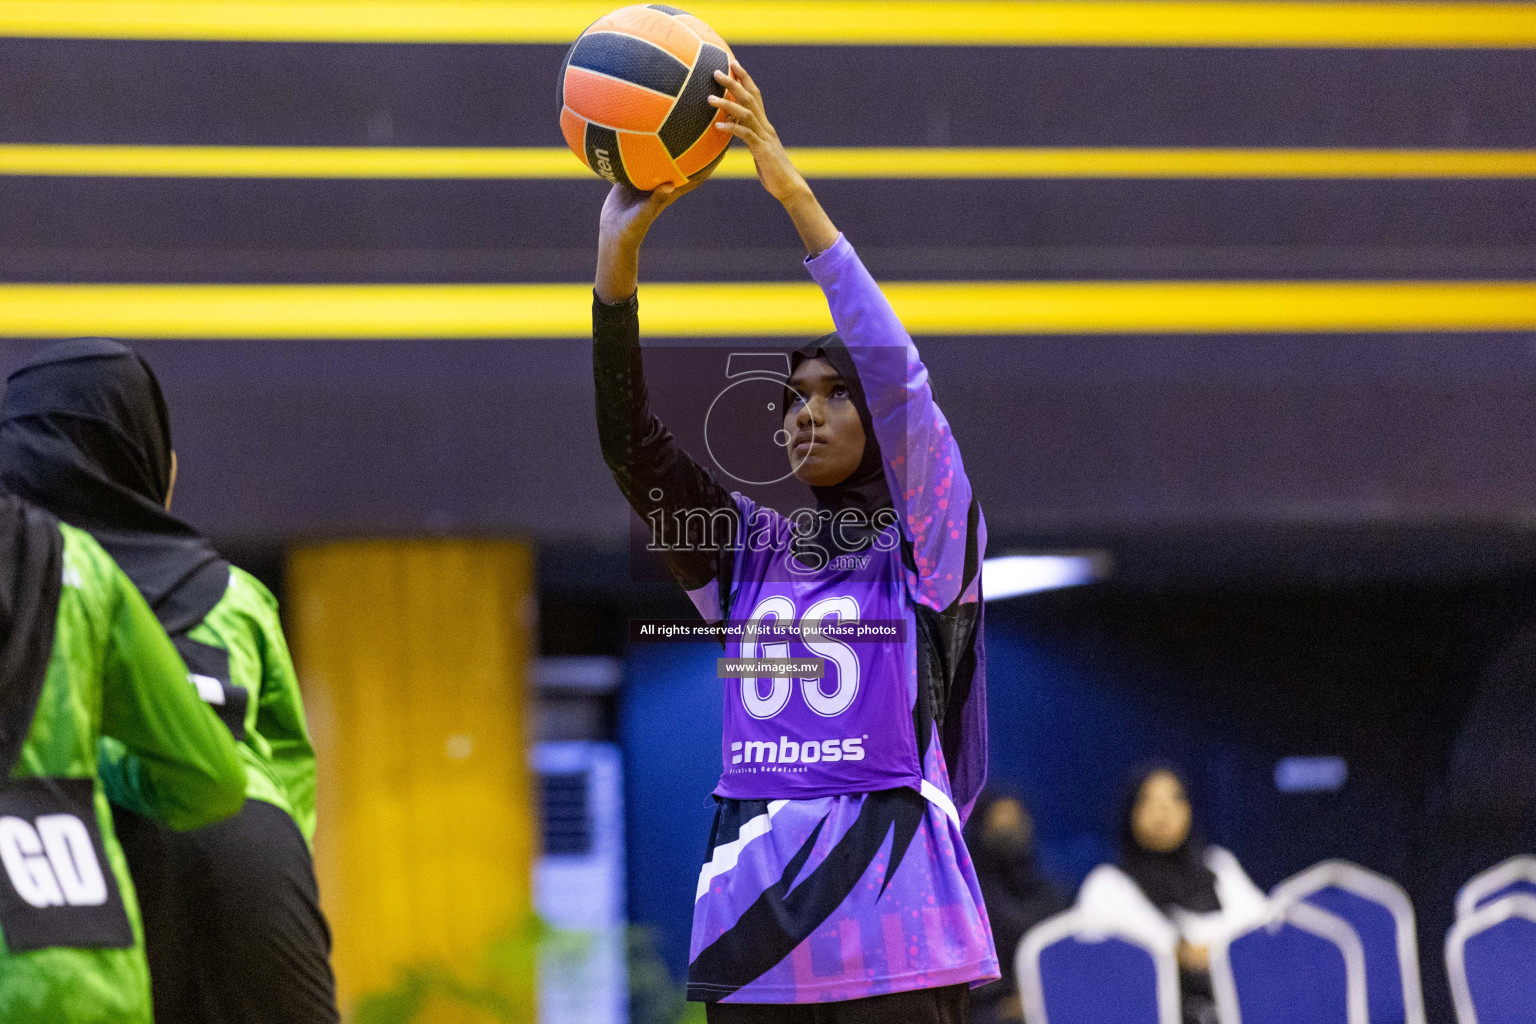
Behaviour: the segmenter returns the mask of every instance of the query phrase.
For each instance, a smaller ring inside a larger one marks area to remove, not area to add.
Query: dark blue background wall
[[[681,979],[686,967],[695,888],[713,817],[713,802],[709,795],[719,778],[723,692],[715,676],[716,644],[657,643],[634,646],[629,655],[620,711],[619,737],[625,754],[628,911],[631,922],[656,928],[662,952],[675,977]]]

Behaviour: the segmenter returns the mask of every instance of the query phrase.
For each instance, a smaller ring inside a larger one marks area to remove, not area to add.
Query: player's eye
[[[849,398],[851,393],[845,384],[836,384],[832,386],[831,395],[834,398]]]

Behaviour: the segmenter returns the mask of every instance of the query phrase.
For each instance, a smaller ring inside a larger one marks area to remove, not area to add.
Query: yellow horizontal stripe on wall
[[[909,329],[917,335],[1003,335],[1079,333],[1210,333],[1536,330],[1536,281],[1496,282],[896,282],[885,290]],[[590,333],[590,287],[585,283],[477,285],[172,285],[0,284],[0,337],[52,338],[85,335],[203,339],[580,338]],[[815,335],[831,328],[823,297],[810,283],[658,284],[642,286],[642,329],[647,336],[717,338]]]
[[[1168,0],[702,0],[684,6],[707,20],[732,43],[1288,47],[1528,47],[1536,45],[1536,7],[1527,3],[1275,2],[1175,2]],[[620,4],[613,0],[148,0],[6,0],[0,4],[0,36],[206,40],[437,43],[568,43],[589,23]]]
[[[790,151],[804,174],[814,179],[1117,178],[1536,178],[1536,150],[1081,148],[801,148]],[[114,177],[432,179],[536,179],[595,178],[565,147],[489,148],[148,146],[126,145],[0,144],[0,175]],[[752,159],[744,149],[733,148],[714,176],[737,179],[754,177]]]

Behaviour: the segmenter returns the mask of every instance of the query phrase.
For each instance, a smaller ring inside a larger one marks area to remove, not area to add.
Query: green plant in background
[[[558,932],[536,915],[530,915],[526,920],[495,937],[481,955],[477,976],[467,981],[443,963],[431,962],[404,968],[393,988],[363,997],[354,1007],[354,1024],[414,1024],[430,1001],[441,1000],[477,1009],[489,1020],[505,1024],[533,1024],[539,959],[548,949],[551,955],[570,955],[571,946],[587,940],[578,933]]]
[[[672,978],[659,952],[657,937],[653,929],[642,926],[630,926],[627,932],[626,953],[628,965],[630,1024],[705,1024],[704,1004],[686,1002],[685,987]]]
[[[354,1006],[353,1024],[415,1024],[434,1000],[476,1009],[488,1020],[503,1024],[533,1024],[537,983],[542,965],[545,978],[580,969],[590,954],[594,936],[589,932],[555,929],[535,915],[496,937],[481,955],[477,976],[468,981],[440,962],[421,963],[402,970],[394,986],[361,998]],[[659,954],[656,936],[650,928],[631,926],[625,932],[629,987],[630,1024],[705,1024],[704,1005],[685,1001],[685,987],[672,978]]]

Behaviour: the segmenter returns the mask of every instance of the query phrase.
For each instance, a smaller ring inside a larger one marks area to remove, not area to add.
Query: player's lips
[[[814,437],[808,435],[801,435],[796,438],[793,450],[797,453],[809,452],[816,443],[826,443],[823,441],[818,442]]]

